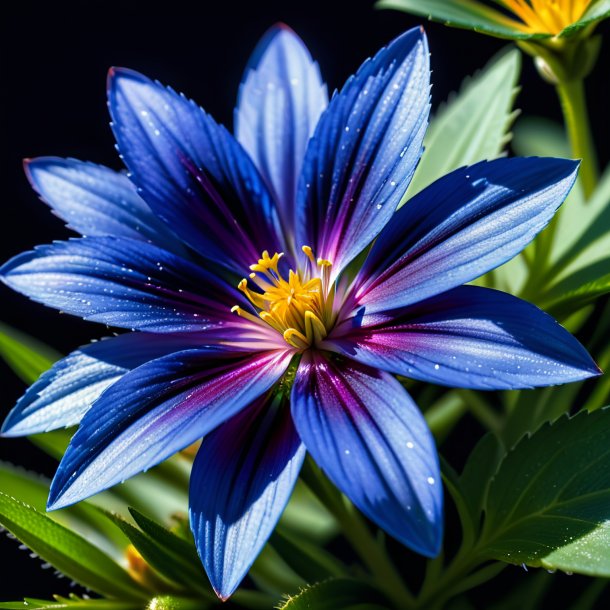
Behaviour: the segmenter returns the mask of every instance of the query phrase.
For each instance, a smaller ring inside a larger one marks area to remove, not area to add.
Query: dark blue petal
[[[53,157],[42,157],[26,161],[25,168],[31,184],[43,199],[70,228],[86,236],[114,236],[149,241],[177,253],[185,254],[185,247],[157,217],[140,197],[131,181],[123,174],[102,166],[76,160]]]
[[[409,307],[384,313],[357,316],[345,322],[333,332],[327,346],[363,363],[411,378],[444,385],[477,389],[516,389],[567,383],[598,375],[600,371],[582,345],[554,320],[536,307],[520,299],[498,291],[471,286],[463,286]]]
[[[150,244],[135,240],[106,237],[88,237],[42,246],[17,256],[0,268],[2,279],[7,285],[36,301],[86,319],[114,326],[159,332],[201,331],[220,327],[225,322],[236,318],[230,311],[231,306],[241,301],[240,293],[215,276],[194,263]]]
[[[240,90],[235,116],[235,132],[237,138],[254,161],[275,196],[285,230],[294,238],[294,213],[296,190],[308,141],[312,135],[321,113],[328,104],[327,89],[321,78],[319,70],[301,39],[288,27],[280,24],[272,28],[263,38],[257,47],[248,65]]]
[[[61,508],[95,494],[155,465],[204,436],[266,391],[281,377],[293,355],[285,350],[237,357],[221,347],[187,350],[153,360],[129,372],[104,392],[85,415],[60,464],[50,489],[49,509]]]
[[[338,488],[350,498],[359,509],[388,533],[416,551],[427,556],[436,556],[440,549],[443,527],[443,499],[438,460],[434,441],[420,412],[400,383],[388,373],[375,370],[353,361],[333,361],[316,352],[305,352],[298,369],[291,397],[293,416],[298,433],[312,456]]]
[[[429,112],[429,63],[427,42],[422,29],[416,28],[402,35],[377,54],[374,59],[365,62],[358,71],[332,99],[328,108],[322,116],[307,150],[297,198],[296,244],[311,246],[317,256],[332,261],[334,277],[373,240],[392,216],[410,181],[422,151],[422,143]]]
[[[103,391],[130,370],[148,361],[170,353],[200,346],[204,341],[201,335],[194,333],[179,335],[143,333],[129,333],[120,336],[104,339],[80,348],[56,363],[31,386],[9,414],[2,427],[2,436],[9,437],[35,434],[78,424],[87,410]]]
[[[110,73],[108,85],[109,105],[113,120],[113,127],[120,151],[140,194],[156,214],[166,222],[172,230],[194,249],[215,263],[242,274],[257,260],[263,250],[284,251],[283,243],[279,235],[279,219],[275,205],[262,178],[245,151],[228,132],[191,101],[133,71],[114,68]]]
[[[213,587],[219,597],[225,601],[237,588],[272,532],[288,501],[302,465],[305,451],[292,421],[288,404],[273,396],[261,398],[219,427],[204,439],[193,466],[190,482],[190,521],[198,550]]]
[[[454,171],[423,190],[401,208],[376,241],[360,273],[360,284],[355,297],[370,313],[406,306],[443,292],[474,279],[514,257],[546,226],[567,195],[575,180],[578,166],[577,162],[562,159],[542,158],[513,158],[481,163]]]

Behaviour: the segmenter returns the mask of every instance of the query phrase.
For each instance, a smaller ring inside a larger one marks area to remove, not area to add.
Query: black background
[[[276,21],[284,21],[297,31],[321,66],[323,75],[331,90],[340,86],[361,62],[396,35],[422,21],[398,12],[374,10],[369,0],[347,2],[314,0],[266,2],[200,1],[194,6],[174,0],[159,11],[145,2],[19,3],[5,9],[0,24],[2,161],[1,166],[0,257],[3,261],[27,248],[70,235],[59,220],[50,214],[29,187],[21,169],[21,159],[43,155],[71,156],[102,163],[118,169],[121,163],[115,153],[105,103],[105,76],[110,65],[132,67],[194,98],[219,121],[230,126],[237,89],[247,57],[263,32]],[[426,25],[432,57],[433,107],[458,88],[463,78],[483,66],[507,42],[430,23]],[[64,353],[103,334],[105,329],[39,306],[0,286],[1,320],[40,338]],[[56,580],[15,543],[0,535],[0,555],[3,567],[0,576],[0,601],[69,591],[68,582]],[[607,44],[587,87],[600,157],[605,162],[610,156],[607,118],[610,96],[607,86],[610,64]],[[516,104],[526,115],[539,114],[560,120],[555,92],[538,77],[529,59],[525,57],[522,81],[523,89]],[[1,439],[0,457],[52,476],[53,465],[26,441]],[[4,416],[25,388],[4,365],[0,364],[1,397],[0,416]],[[450,445],[458,460],[471,446],[476,429],[467,419]],[[579,578],[557,577],[561,588],[571,592],[583,585]],[[610,31],[605,24],[599,31]]]

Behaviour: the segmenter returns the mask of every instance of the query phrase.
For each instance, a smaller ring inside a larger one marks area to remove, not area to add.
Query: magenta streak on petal
[[[49,508],[58,509],[95,494],[155,465],[201,438],[269,389],[283,374],[293,355],[290,350],[274,351],[251,356],[229,357],[221,350],[202,349],[181,352],[155,360],[133,370],[108,389],[88,411],[66,452],[51,486]]]

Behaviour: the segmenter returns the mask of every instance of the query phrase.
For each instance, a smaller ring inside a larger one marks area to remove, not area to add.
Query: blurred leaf
[[[530,389],[518,391],[518,397],[500,433],[503,444],[508,448],[512,448],[526,434],[533,434],[542,424],[555,420],[565,413],[569,412],[576,396],[583,384],[577,382],[560,386]]]
[[[604,173],[598,185],[591,198],[586,202],[578,198],[570,197],[560,208],[551,261],[555,265],[550,274],[552,282],[559,282],[571,273],[607,259],[610,252],[610,167]]]
[[[123,569],[108,556],[85,539],[31,507],[3,493],[0,493],[0,524],[8,530],[33,551],[60,571],[77,582],[95,591],[109,596],[130,599],[141,599],[144,594],[140,588]]]
[[[459,480],[473,522],[478,531],[480,525],[482,512],[486,502],[490,481],[496,472],[501,460],[506,453],[501,443],[493,433],[488,433],[482,437],[469,455]]]
[[[303,536],[292,535],[278,526],[268,542],[293,570],[307,582],[316,582],[332,576],[345,576],[345,568],[341,562],[317,544],[313,543]]]
[[[313,541],[323,543],[327,541],[338,533],[339,527],[335,519],[324,506],[306,486],[299,480],[296,485],[287,507],[282,515],[280,523],[289,531]]]
[[[532,435],[521,440],[502,462],[489,490],[486,511],[486,519],[479,547],[480,558],[498,559],[506,562],[606,577],[610,576],[610,437],[610,409],[604,409],[591,413],[582,412],[571,418],[564,416],[552,424],[545,424]]]
[[[54,362],[61,358],[61,354],[48,346],[28,335],[12,328],[0,322],[0,356],[15,373],[28,385],[32,384],[45,371],[51,367]]]
[[[516,155],[521,156],[559,157],[570,158],[571,150],[564,129],[560,124],[545,117],[523,116],[514,124],[511,146]]]
[[[455,27],[470,29],[501,38],[520,39],[540,38],[549,37],[549,35],[534,35],[519,31],[511,20],[498,11],[473,0],[381,0],[376,4],[376,8],[387,9],[394,9],[420,16]]]
[[[288,599],[284,604],[279,606],[279,610],[385,610],[389,607],[382,604],[382,599],[379,592],[358,580],[342,578],[328,580],[309,586],[297,595]]]
[[[82,502],[67,508],[47,513],[48,517],[81,535],[118,561],[122,559],[127,545],[127,540],[119,530],[107,520],[100,510],[86,502]],[[50,482],[45,478],[8,463],[0,461],[0,491],[14,497],[18,497],[21,501],[29,505],[39,512],[45,513]]]
[[[500,156],[510,138],[509,129],[516,115],[513,109],[521,63],[521,56],[519,50],[513,49],[496,56],[479,74],[465,80],[459,93],[438,110],[436,116],[432,119],[424,140],[424,152],[403,202],[439,178],[460,167]]]
[[[587,305],[598,298],[610,292],[610,273],[594,278],[599,272],[600,265],[593,265],[592,268],[579,271],[549,292],[546,296],[543,306],[546,311],[557,318],[563,318]],[[610,258],[600,266],[606,269],[610,269]],[[594,279],[591,278],[592,271]]]
[[[258,588],[277,597],[283,595],[299,591],[302,587],[306,586],[306,582],[282,557],[270,544],[266,544],[250,569],[249,575]]]

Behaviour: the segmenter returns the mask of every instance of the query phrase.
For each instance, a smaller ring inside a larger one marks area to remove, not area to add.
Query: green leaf
[[[287,530],[301,537],[321,543],[325,543],[338,533],[339,527],[336,520],[308,488],[299,480],[296,485],[289,502],[281,518],[281,524]]]
[[[585,201],[581,198],[571,197],[562,205],[558,213],[559,218],[554,241],[554,245],[551,255],[551,261],[554,265],[549,274],[552,283],[558,283],[574,272],[605,260],[610,252],[610,166],[604,173],[597,187],[589,201]]]
[[[199,594],[211,598],[201,564],[194,547],[151,520],[134,511],[140,523],[144,523],[149,532],[155,532],[154,538],[146,532],[140,530],[119,516],[113,515],[107,515],[123,532],[149,565],[161,576],[169,582],[175,584],[177,588],[195,591]]]
[[[346,578],[339,578],[328,580],[309,586],[299,594],[288,599],[283,605],[279,606],[279,610],[386,610],[387,606],[382,604],[383,600],[376,590],[360,581]]]
[[[84,537],[118,561],[123,558],[127,542],[125,538],[115,526],[109,523],[107,519],[99,509],[86,502],[81,502],[73,506],[46,514],[53,520],[64,525]],[[50,482],[45,478],[8,463],[0,461],[0,491],[14,497],[31,506],[41,513],[45,513]]]
[[[584,28],[610,16],[610,0],[598,0],[598,2],[591,4],[589,8],[578,21],[564,29],[559,35],[561,37],[571,36]]]
[[[518,119],[514,126],[511,147],[516,155],[521,156],[561,157],[569,158],[571,154],[571,149],[564,130],[560,124],[545,117],[533,116],[523,116]]]
[[[603,409],[592,413],[582,412],[571,418],[564,416],[552,424],[545,424],[532,435],[524,438],[503,460],[489,490],[486,511],[486,520],[479,548],[480,558],[501,560],[506,562],[604,577],[610,577],[610,443],[610,409]]]
[[[55,596],[55,601],[26,598],[23,602],[0,602],[0,609],[11,610],[58,610],[62,609],[87,610],[142,610],[142,604],[119,600],[97,599],[84,599],[74,596],[67,598],[59,596]]]
[[[460,93],[444,105],[432,120],[424,141],[424,153],[403,202],[439,178],[460,167],[500,156],[510,138],[509,128],[516,115],[513,109],[521,63],[521,56],[519,50],[513,49],[497,56],[478,74],[463,83]]]
[[[302,536],[296,536],[278,526],[268,542],[295,572],[307,582],[315,582],[333,576],[345,576],[345,569],[339,560],[319,546]]]
[[[459,480],[474,525],[478,529],[480,523],[482,512],[486,502],[489,485],[492,478],[496,471],[505,451],[499,439],[492,433],[486,433],[480,440],[469,455]]]
[[[594,276],[598,274],[600,267],[608,269],[610,264],[610,259],[606,259],[603,266],[594,265],[590,268],[577,272],[562,283],[552,289],[543,302],[543,308],[554,317],[561,319],[578,310],[600,297],[610,293],[610,272],[594,279],[590,279],[592,272]]]
[[[0,322],[0,356],[16,374],[28,385],[36,381],[41,374],[52,366],[54,362],[61,358],[60,354],[48,346],[28,335],[12,328]]]
[[[0,492],[0,524],[41,557],[67,576],[79,583],[95,591],[109,596],[130,599],[141,599],[144,593],[125,571],[107,555],[82,537],[30,506]]]
[[[517,39],[547,38],[551,35],[539,34],[528,34],[517,29],[514,21],[497,11],[474,0],[381,0],[376,4],[376,8],[387,9],[393,9],[424,17],[450,26],[473,30],[502,38]]]
[[[249,575],[256,584],[258,588],[277,597],[283,594],[290,594],[299,590],[306,585],[306,581],[300,576],[270,544],[266,544],[249,571]]]

